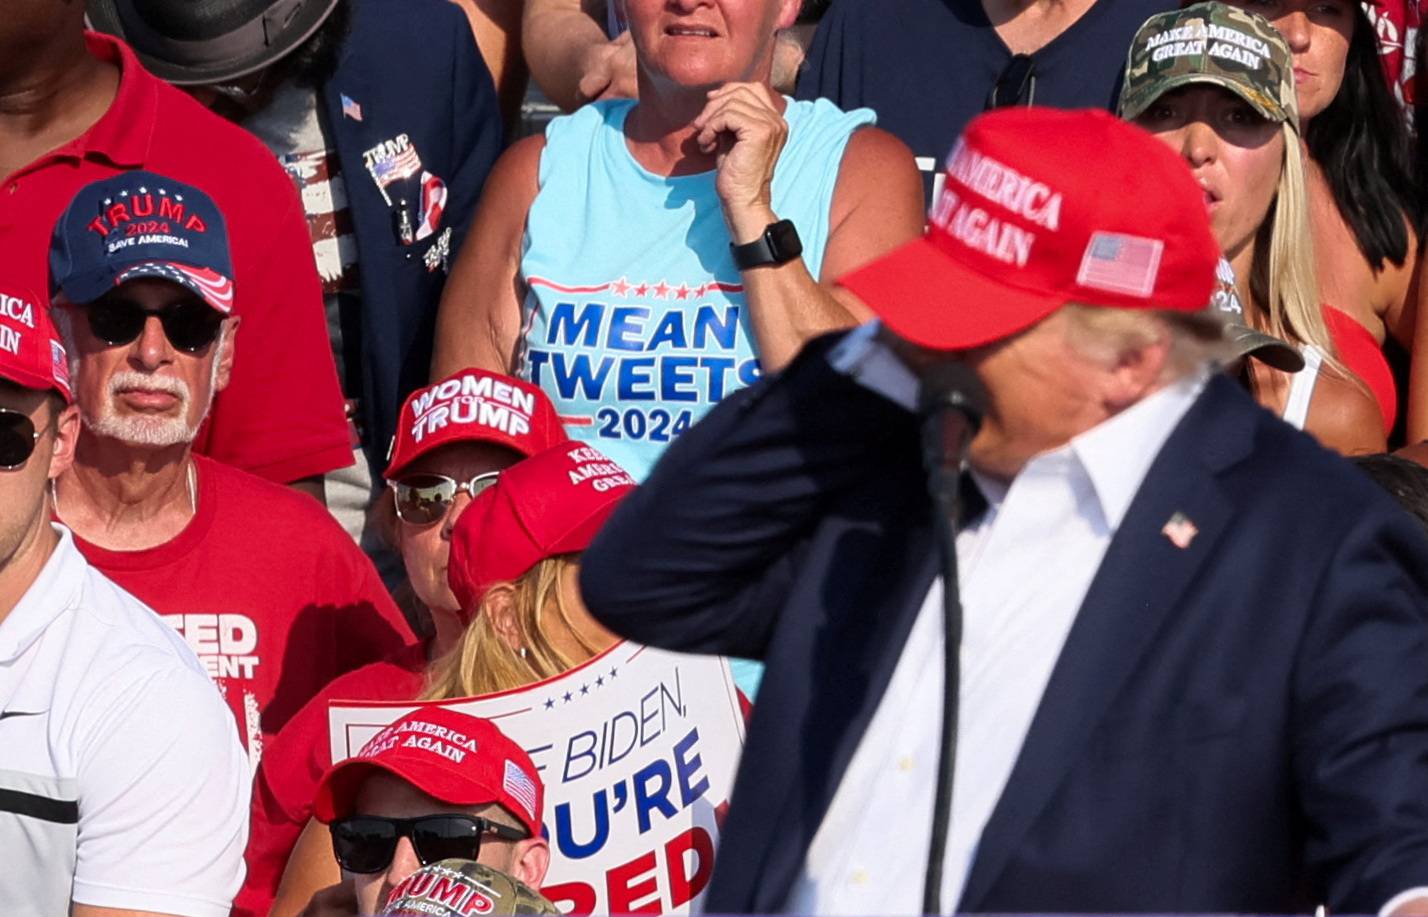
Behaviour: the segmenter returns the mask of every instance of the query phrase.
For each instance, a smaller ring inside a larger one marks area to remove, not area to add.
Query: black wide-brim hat
[[[119,37],[132,46],[144,66],[161,79],[176,85],[199,85],[229,82],[265,68],[289,54],[314,34],[341,0],[87,0],[88,22],[94,30]]]

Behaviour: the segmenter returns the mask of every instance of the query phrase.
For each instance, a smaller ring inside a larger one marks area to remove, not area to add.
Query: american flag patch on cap
[[[1160,240],[1117,233],[1097,232],[1091,238],[1083,257],[1077,277],[1077,283],[1083,287],[1145,298],[1153,292],[1165,244]]]
[[[536,820],[536,806],[537,788],[534,782],[524,771],[521,767],[511,760],[506,760],[504,765],[503,790],[508,794],[523,808],[530,819]]]

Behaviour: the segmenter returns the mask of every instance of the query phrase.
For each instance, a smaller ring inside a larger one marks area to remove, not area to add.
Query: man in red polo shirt
[[[306,497],[211,459],[192,455],[192,442],[218,392],[224,388],[247,325],[233,310],[232,268],[224,217],[204,191],[156,173],[139,171],[117,174],[81,188],[55,228],[50,261],[56,323],[69,347],[74,393],[84,427],[72,466],[54,482],[53,509],[89,562],[148,605],[181,632],[227,698],[253,766],[264,741],[335,676],[400,651],[410,638],[408,627],[364,554],[322,508]]]
[[[75,0],[10,0],[0,18],[0,175],[0,263],[15,283],[46,290],[46,252],[54,222],[81,186],[123,170],[144,168],[208,190],[227,218],[233,243],[235,314],[243,317],[243,343],[230,382],[194,444],[197,451],[281,484],[317,478],[307,489],[320,495],[320,474],[351,464],[353,452],[325,324],[321,294],[302,205],[283,169],[257,140],[143,70],[128,47],[115,39],[83,31],[84,4]]]

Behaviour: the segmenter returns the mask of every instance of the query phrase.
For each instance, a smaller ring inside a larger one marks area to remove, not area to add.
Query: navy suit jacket
[[[369,461],[379,476],[404,398],[428,381],[437,307],[446,281],[448,263],[465,239],[484,182],[503,144],[503,126],[492,79],[478,51],[465,13],[449,0],[352,0],[352,24],[335,73],[322,88],[323,115],[342,165],[357,242],[361,290],[359,398]],[[401,241],[394,207],[406,199],[413,228],[421,220],[422,172],[435,176],[446,185],[447,199],[438,231],[409,245]],[[388,186],[385,197],[366,166],[365,153],[404,136],[416,150],[423,166],[416,174]]]
[[[1010,778],[985,829],[958,909],[966,911],[1302,912],[1321,899],[1337,912],[1373,913],[1398,892],[1428,883],[1428,546],[1416,523],[1360,473],[1263,410],[1226,377],[1215,377],[1169,437],[1112,541],[1069,634]],[[846,767],[883,693],[938,567],[914,417],[829,368],[825,339],[810,346],[784,373],[730,397],[668,450],[647,482],[620,507],[584,558],[582,584],[590,610],[617,633],[658,647],[763,659],[767,664],[708,894],[709,913],[780,910]],[[1182,550],[1161,532],[1176,511],[1190,517],[1199,534]],[[940,717],[938,697],[908,715]]]

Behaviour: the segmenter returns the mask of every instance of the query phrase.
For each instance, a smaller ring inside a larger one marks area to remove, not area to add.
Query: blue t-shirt
[[[539,169],[539,190],[528,214],[520,274],[527,289],[517,373],[548,393],[572,437],[589,442],[642,481],[666,446],[724,397],[758,379],[759,363],[742,277],[731,256],[729,235],[715,187],[714,171],[675,177],[657,176],[640,166],[628,149],[622,128],[634,101],[612,100],[592,104],[550,123]],[[771,190],[773,211],[797,226],[807,269],[818,278],[830,229],[829,212],[843,154],[852,131],[873,121],[870,111],[846,113],[824,100],[789,103],[785,113],[790,133],[776,167]]]
[[[932,180],[967,123],[984,110],[991,90],[1013,56],[993,29],[980,0],[835,0],[819,26],[795,95],[801,99],[828,98],[844,109],[866,106],[876,111],[879,126],[906,142],[918,158],[930,199]],[[1179,7],[1175,0],[1098,0],[1079,20],[1034,54],[1034,104],[1058,108],[1114,108],[1129,45],[1136,30],[1150,15]]]

